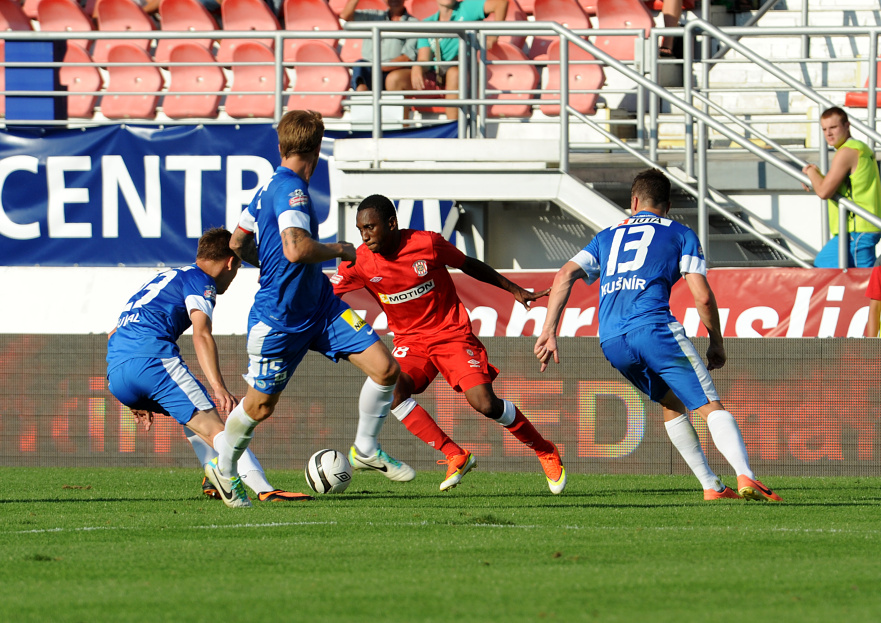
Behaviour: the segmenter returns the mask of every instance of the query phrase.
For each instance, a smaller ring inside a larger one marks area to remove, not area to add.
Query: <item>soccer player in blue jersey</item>
[[[321,263],[337,258],[354,264],[356,257],[354,246],[346,242],[322,244],[318,236],[319,225],[306,187],[318,163],[324,124],[319,112],[295,110],[285,114],[277,128],[282,162],[269,182],[259,191],[243,214],[229,244],[241,259],[260,268],[260,286],[249,314],[247,350],[250,359],[246,380],[250,386],[242,402],[232,411],[225,425],[227,447],[218,448],[219,457],[205,472],[225,497],[237,495],[228,483],[236,477],[236,461],[247,446],[258,423],[271,416],[284,389],[301,360],[309,350],[317,351],[334,361],[345,358],[368,375],[360,394],[358,428],[349,458],[355,469],[376,469],[394,481],[410,481],[416,472],[409,466],[388,456],[380,447],[376,438],[389,412],[400,368],[372,328],[334,294],[331,283],[321,270]]]
[[[556,333],[562,312],[575,281],[582,278],[589,284],[600,279],[599,336],[604,355],[632,384],[662,406],[666,428],[672,442],[704,487],[704,500],[742,497],[755,500],[782,501],[779,497],[755,478],[737,422],[721,403],[708,371],[724,366],[726,359],[717,304],[706,277],[706,263],[697,237],[691,229],[666,217],[670,209],[670,182],[659,170],[651,169],[637,174],[631,189],[631,217],[598,233],[587,246],[557,272],[549,298],[547,317],[534,349],[543,373],[551,359],[560,362]],[[685,280],[710,339],[706,366],[681,325],[669,311],[670,290],[682,276]],[[708,464],[697,435],[687,415],[687,410],[696,411],[706,422],[716,446],[736,472],[738,493],[724,485]]]
[[[131,297],[119,317],[116,328],[109,334],[107,358],[109,391],[131,410],[135,418],[149,430],[155,412],[171,416],[184,426],[189,440],[204,466],[216,456],[215,448],[224,435],[224,427],[214,403],[205,388],[187,367],[180,355],[177,340],[189,327],[193,326],[193,341],[199,364],[206,375],[221,409],[229,413],[239,400],[228,391],[220,370],[216,345],[212,332],[212,317],[217,295],[226,292],[242,262],[229,248],[231,233],[221,227],[206,231],[199,240],[195,264],[162,272]],[[306,495],[274,489],[268,482],[262,468],[253,453],[249,452],[240,457],[239,464],[245,483],[257,493],[260,501],[295,501],[312,498]]]

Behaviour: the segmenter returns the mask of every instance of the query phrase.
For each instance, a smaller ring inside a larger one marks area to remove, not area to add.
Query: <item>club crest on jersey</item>
[[[308,202],[308,198],[305,194],[302,189],[296,189],[295,191],[289,194],[289,203],[290,207],[294,208],[306,205]]]
[[[466,354],[470,357],[472,357],[474,356],[474,352],[470,349],[465,349]]]
[[[411,264],[417,276],[422,277],[428,274],[428,269],[426,261],[422,260],[418,260]]]
[[[211,301],[216,301],[216,287],[212,285],[207,285],[203,293],[204,298]]]

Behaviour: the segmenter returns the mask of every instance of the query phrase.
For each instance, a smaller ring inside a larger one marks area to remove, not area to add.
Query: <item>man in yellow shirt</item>
[[[814,192],[822,199],[829,199],[837,192],[881,219],[881,180],[874,154],[865,143],[851,138],[848,117],[845,111],[838,107],[832,107],[822,113],[820,121],[826,142],[837,150],[825,177],[814,164],[807,164],[802,170],[810,179]],[[875,247],[881,237],[881,230],[866,220],[849,212],[847,221],[849,240],[848,267],[873,267],[876,259]],[[829,219],[831,238],[816,256],[814,267],[831,268],[838,267],[839,208],[837,202],[829,201]]]

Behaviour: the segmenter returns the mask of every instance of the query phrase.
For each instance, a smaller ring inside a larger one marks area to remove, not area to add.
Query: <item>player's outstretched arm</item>
[[[259,268],[259,258],[256,240],[254,233],[246,231],[238,227],[232,233],[230,243],[230,247],[242,261]]]
[[[322,243],[312,238],[309,232],[297,227],[288,227],[281,232],[284,256],[291,262],[305,264],[320,263],[338,258],[348,262],[350,266],[355,264],[356,254],[354,246],[350,243],[342,241],[335,243]]]
[[[212,322],[207,314],[199,310],[193,310],[190,314],[193,325],[193,341],[198,361],[212,389],[218,407],[222,412],[229,413],[240,401],[228,391],[220,370],[217,346],[212,333]]]
[[[699,273],[686,273],[685,279],[694,299],[699,316],[702,322],[707,329],[710,339],[710,344],[707,351],[708,369],[711,370],[723,367],[728,357],[725,352],[718,307],[714,294],[705,276]]]
[[[572,261],[568,262],[556,273],[549,297],[546,319],[541,332],[534,347],[534,353],[541,363],[540,372],[545,372],[552,357],[556,363],[560,363],[560,359],[556,336],[557,331],[562,312],[570,296],[572,287],[577,280],[586,276],[582,267]]]
[[[461,268],[462,272],[475,279],[507,291],[511,293],[525,308],[529,309],[530,303],[543,297],[549,294],[550,289],[535,293],[527,290],[506,278],[493,268],[487,264],[474,258],[468,257]]]

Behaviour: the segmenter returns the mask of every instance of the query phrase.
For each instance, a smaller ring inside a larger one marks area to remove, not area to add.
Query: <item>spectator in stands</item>
[[[663,0],[662,11],[664,26],[672,28],[680,26],[680,21],[683,8],[683,0]],[[674,37],[667,36],[661,38],[659,56],[663,58],[674,58]]]
[[[387,0],[388,10],[377,10],[373,9],[357,10],[359,0],[349,0],[339,15],[340,19],[347,21],[417,21],[415,17],[411,16],[404,6],[404,0]],[[416,57],[416,39],[383,37],[381,41],[381,59],[382,63],[414,61]],[[398,67],[382,65],[383,80],[382,84],[385,89],[390,91],[411,90],[410,74],[412,70],[408,67]],[[358,91],[366,91],[372,89],[372,66],[364,66],[352,68],[352,88]],[[362,48],[361,61],[372,61],[374,56],[370,39],[365,39]]]
[[[507,13],[508,0],[437,0],[439,11],[422,21],[482,21],[486,16],[493,14],[498,22],[504,21]],[[414,65],[411,73],[412,89],[423,90],[430,87],[433,82],[439,89],[458,91],[458,66],[437,66],[434,71],[425,72],[423,66]],[[459,40],[456,36],[441,38],[419,38],[417,45],[417,61],[452,61],[458,59]],[[446,107],[447,119],[458,119],[458,107]],[[492,48],[498,37],[487,37],[486,44],[488,48]],[[445,95],[446,99],[458,99],[458,92]]]
[[[850,200],[869,212],[881,218],[881,179],[874,153],[866,144],[851,137],[848,117],[845,111],[838,107],[832,107],[822,113],[820,120],[826,142],[837,150],[825,177],[815,164],[808,164],[802,170],[810,179],[813,190],[821,199],[829,199],[837,193]],[[849,242],[848,266],[871,268],[875,263],[876,258],[875,247],[881,237],[881,229],[862,218],[849,213],[847,218]],[[838,266],[839,209],[837,202],[830,200],[828,209],[831,238],[816,256],[814,267],[834,268]]]

